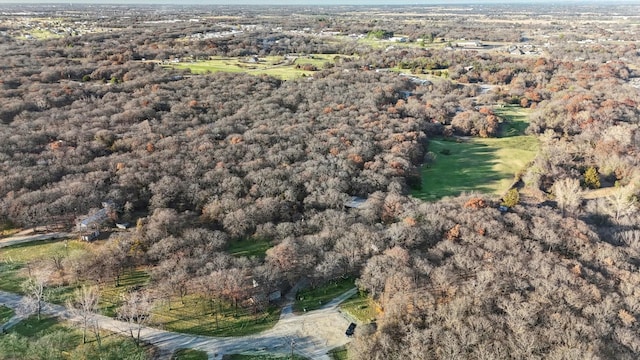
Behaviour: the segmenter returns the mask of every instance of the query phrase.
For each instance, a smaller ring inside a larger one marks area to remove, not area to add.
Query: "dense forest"
[[[187,19],[209,10],[194,8],[182,12],[148,14],[130,7],[105,7],[104,31],[35,41],[9,36],[10,25],[3,29],[0,52],[4,55],[0,83],[0,220],[1,227],[74,226],[78,220],[99,210],[103,201],[116,204],[111,220],[135,224],[129,231],[114,232],[91,256],[66,259],[61,265],[72,281],[115,282],[126,269],[145,267],[151,275],[150,291],[167,296],[199,294],[245,305],[247,300],[306,281],[313,287],[348,276],[381,307],[377,325],[361,326],[348,352],[355,359],[528,359],[637,358],[640,353],[640,294],[640,211],[640,93],[637,84],[640,55],[633,33],[622,27],[598,28],[611,41],[585,44],[580,23],[541,54],[524,56],[502,51],[458,50],[445,45],[463,38],[542,46],[530,37],[532,32],[560,33],[557,23],[502,25],[487,33],[484,22],[463,22],[434,15],[421,22],[405,21],[414,11],[367,21],[349,12],[297,15],[285,20],[273,16],[289,9],[273,9],[265,17],[248,9],[227,24],[215,19],[162,23],[175,17]],[[506,212],[498,210],[502,199],[488,194],[468,194],[427,203],[409,196],[418,183],[432,137],[498,136],[503,121],[492,109],[509,103],[532,110],[527,133],[537,136],[542,146],[534,161],[514,179],[521,201]],[[337,61],[309,76],[285,81],[272,76],[219,72],[198,75],[166,65],[173,58],[206,59],[213,56],[284,56],[291,53],[333,54]],[[379,29],[443,46],[384,47],[316,35],[324,30],[365,36]],[[264,258],[231,256],[227,250],[235,241],[266,241],[271,244]],[[206,38],[191,35],[228,30],[235,26],[244,30],[236,35]],[[420,76],[429,74],[429,81],[418,82],[389,68]],[[223,6],[213,12],[222,18],[238,13]],[[353,196],[367,200],[363,207],[346,206]],[[132,26],[122,23],[122,14],[136,14]]]

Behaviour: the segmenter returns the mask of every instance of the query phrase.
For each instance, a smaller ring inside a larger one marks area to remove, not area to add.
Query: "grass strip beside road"
[[[370,297],[361,295],[357,293],[348,299],[340,305],[340,309],[347,314],[358,321],[362,323],[368,323],[373,322],[376,318],[378,314],[376,309],[377,307],[374,301]]]
[[[0,305],[0,325],[6,322],[10,319],[15,315],[15,312],[10,308],[3,305]]]
[[[346,292],[347,291],[355,287],[354,280],[353,278],[348,278],[346,279],[340,279],[336,281],[332,281],[324,285],[309,289],[305,289],[298,292],[294,306],[294,311],[299,312],[310,311],[318,309],[330,301]]]

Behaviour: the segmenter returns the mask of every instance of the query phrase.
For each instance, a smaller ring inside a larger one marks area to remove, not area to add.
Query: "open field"
[[[169,65],[175,68],[182,69],[190,69],[191,72],[197,74],[211,72],[225,72],[240,73],[242,72],[255,75],[267,75],[276,77],[284,80],[288,80],[306,76],[311,76],[314,71],[307,71],[300,68],[296,68],[297,64],[301,67],[307,64],[313,65],[319,70],[323,68],[326,64],[336,62],[336,55],[328,54],[313,54],[311,55],[301,56],[295,59],[286,59],[281,56],[269,56],[260,58],[256,61],[251,58],[243,57],[238,58],[228,57],[213,57],[206,61],[183,62],[176,63]],[[338,57],[346,57],[342,55]]]
[[[422,166],[422,181],[421,188],[413,190],[412,196],[427,200],[434,200],[447,196],[455,196],[463,192],[479,192],[500,195],[507,191],[517,173],[523,170],[530,161],[534,158],[538,148],[538,143],[534,136],[521,135],[527,125],[527,113],[518,107],[505,107],[496,111],[504,120],[502,131],[502,137],[496,138],[436,139],[429,141],[429,151],[435,154],[436,159],[433,163]]]

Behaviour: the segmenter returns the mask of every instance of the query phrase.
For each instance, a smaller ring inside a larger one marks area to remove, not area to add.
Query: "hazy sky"
[[[606,0],[599,1],[595,0],[588,1],[572,0],[510,0],[506,1],[494,0],[310,0],[306,1],[302,0],[195,0],[66,0],[0,0],[0,4],[13,3],[58,3],[63,4],[78,3],[101,4],[174,4],[227,5],[422,5],[445,4],[511,3],[525,3],[529,4],[542,3],[592,3],[605,4],[615,1]],[[615,0],[616,3],[639,3],[640,0]]]

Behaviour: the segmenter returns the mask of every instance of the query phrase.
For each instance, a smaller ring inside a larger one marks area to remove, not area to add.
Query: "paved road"
[[[339,311],[338,307],[340,303],[356,293],[356,289],[352,289],[327,304],[322,308],[299,316],[290,311],[293,299],[289,298],[287,304],[279,321],[273,328],[258,334],[241,337],[211,337],[182,334],[146,327],[141,330],[141,339],[158,347],[167,358],[176,350],[182,348],[191,348],[206,351],[211,359],[222,359],[222,355],[231,353],[252,352],[291,353],[292,343],[294,352],[312,359],[326,360],[330,359],[327,353],[330,349],[346,344],[349,340],[344,334],[349,322]],[[102,316],[98,316],[98,321],[101,328],[128,335],[130,330],[126,323]],[[45,314],[72,321],[81,320],[73,317],[62,305],[47,304],[44,310]],[[0,291],[0,304],[16,309],[23,298],[19,295],[13,294]]]
[[[54,233],[39,234],[25,235],[18,235],[0,239],[0,248],[27,242],[47,240],[56,239],[70,238],[72,236],[70,233],[62,232],[56,232]]]

